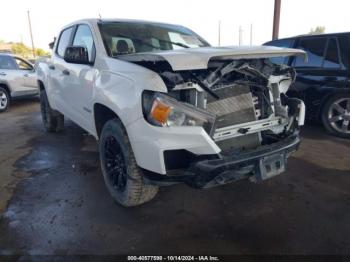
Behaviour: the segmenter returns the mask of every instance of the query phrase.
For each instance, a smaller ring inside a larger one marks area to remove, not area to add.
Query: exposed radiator
[[[207,110],[217,115],[215,128],[220,128],[257,120],[258,113],[255,109],[255,104],[249,87],[247,86],[229,85],[212,90],[222,99],[217,100],[214,98],[208,97],[207,106]],[[218,146],[225,152],[233,149],[252,148],[256,147],[260,145],[260,137],[259,133],[242,136],[238,138],[232,138],[217,142]]]

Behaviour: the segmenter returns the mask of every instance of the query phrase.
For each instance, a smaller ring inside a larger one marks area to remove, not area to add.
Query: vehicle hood
[[[263,46],[241,47],[227,46],[229,47],[212,47],[190,48],[186,49],[152,52],[147,52],[117,56],[118,58],[129,62],[152,61],[162,61],[164,60],[168,62],[174,71],[186,70],[207,69],[208,67],[208,63],[211,59],[220,60],[253,59],[290,56],[296,56],[303,55],[306,59],[306,54],[303,50],[297,49],[272,47],[270,46]]]

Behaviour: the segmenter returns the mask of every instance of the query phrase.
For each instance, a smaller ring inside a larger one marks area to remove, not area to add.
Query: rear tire
[[[49,104],[49,103],[45,89],[40,90],[40,100],[41,110],[42,120],[45,128],[47,132],[59,132],[63,130],[64,124],[64,116],[57,111],[52,109]]]
[[[158,191],[158,186],[146,185],[143,180],[143,172],[136,162],[128,137],[124,128],[119,119],[113,119],[108,121],[107,121],[103,127],[99,143],[99,150],[101,163],[101,167],[105,183],[110,193],[114,200],[123,206],[127,207],[140,205],[154,198]]]
[[[328,99],[323,107],[322,112],[322,120],[323,124],[327,131],[336,136],[344,138],[350,138],[350,94],[338,94],[333,96]]]
[[[10,104],[10,96],[8,92],[5,88],[1,87],[0,88],[0,113],[5,111],[9,108]]]

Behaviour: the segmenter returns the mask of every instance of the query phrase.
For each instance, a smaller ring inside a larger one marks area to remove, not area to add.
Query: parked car
[[[288,98],[285,94],[295,75],[294,69],[272,64],[267,58],[294,55],[306,55],[302,50],[261,47],[246,48],[212,47],[200,36],[183,26],[142,21],[89,19],[75,22],[63,28],[56,41],[51,59],[37,63],[43,123],[48,132],[54,132],[62,130],[65,115],[98,139],[102,173],[109,192],[116,201],[125,206],[139,205],[153,198],[157,194],[158,186],[182,182],[197,188],[206,188],[246,178],[259,181],[273,177],[283,172],[289,155],[297,149],[299,142],[298,131],[304,120],[305,107],[301,100]]]
[[[0,113],[6,110],[9,108],[11,99],[28,96],[39,95],[39,90],[36,75],[34,68],[32,64],[26,60],[17,56],[9,54],[0,54]]]
[[[287,94],[292,97],[296,97],[302,99],[306,105],[307,118],[311,119],[320,120],[328,131],[333,134],[341,137],[350,138],[350,39],[350,33],[338,33],[334,34],[305,35],[276,40],[266,43],[263,45],[281,47],[298,48],[306,51],[308,55],[308,61],[304,61],[301,57],[277,58],[273,59],[273,62],[294,67],[297,73],[297,77],[295,82],[291,87]]]

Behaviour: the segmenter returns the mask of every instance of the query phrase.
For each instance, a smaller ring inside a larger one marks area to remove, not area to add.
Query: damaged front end
[[[299,143],[298,130],[304,124],[305,110],[304,104],[301,100],[286,97],[287,89],[295,79],[295,71],[291,67],[275,65],[266,57],[256,59],[210,59],[207,69],[185,70],[174,71],[166,61],[132,61],[158,73],[168,88],[167,94],[148,91],[144,91],[143,98],[143,109],[145,119],[154,126],[202,126],[221,150],[220,154],[210,155],[195,155],[184,150],[170,150],[164,152],[164,159],[167,170],[167,176],[148,173],[149,183],[164,184],[182,181],[196,187],[210,187],[249,177],[254,181],[267,179],[279,174],[284,171],[288,156],[297,149]]]

